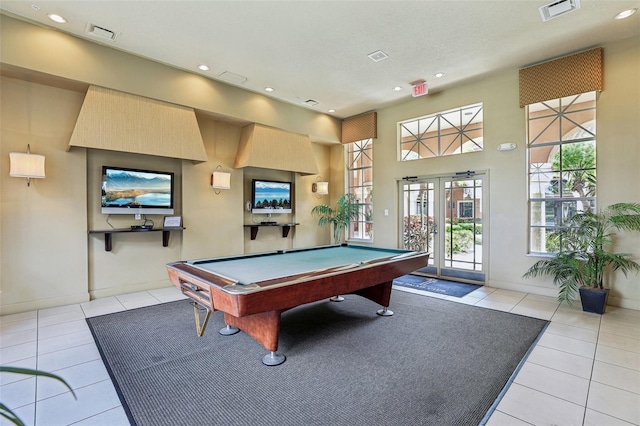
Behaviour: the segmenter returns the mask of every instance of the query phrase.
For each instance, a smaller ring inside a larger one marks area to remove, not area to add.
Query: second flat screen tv
[[[292,182],[287,182],[266,180],[254,179],[252,182],[252,213],[257,214],[269,214],[292,213]]]

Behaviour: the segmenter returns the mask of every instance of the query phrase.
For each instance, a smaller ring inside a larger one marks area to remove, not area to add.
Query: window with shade
[[[359,207],[359,214],[357,220],[351,222],[348,237],[349,239],[366,240],[372,240],[373,236],[373,157],[372,153],[373,143],[373,139],[369,138],[364,140],[352,142],[345,145],[347,163],[346,167],[348,176],[347,180],[348,192],[356,196]]]
[[[528,127],[528,152],[530,253],[556,253],[562,246],[559,231],[565,227],[568,220],[577,213],[595,211],[596,205],[596,92],[590,92],[527,105]]]

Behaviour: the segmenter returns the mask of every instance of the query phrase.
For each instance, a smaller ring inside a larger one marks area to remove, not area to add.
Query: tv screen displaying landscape
[[[252,210],[253,213],[291,213],[291,182],[286,182],[259,180],[254,180],[252,186],[253,193],[252,198],[253,207]]]
[[[153,213],[172,213],[173,207],[173,173],[110,167],[104,166],[103,170],[102,183],[102,203],[103,213],[126,213],[131,209],[153,209]],[[148,213],[143,211],[139,212]]]

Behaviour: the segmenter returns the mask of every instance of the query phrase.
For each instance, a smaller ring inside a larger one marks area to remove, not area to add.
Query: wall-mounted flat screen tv
[[[108,166],[103,166],[102,171],[101,202],[101,213],[106,214],[174,214],[174,173],[149,170],[134,169]]]
[[[254,179],[252,182],[252,213],[263,214],[269,214],[292,213],[292,182],[287,182],[266,180]]]

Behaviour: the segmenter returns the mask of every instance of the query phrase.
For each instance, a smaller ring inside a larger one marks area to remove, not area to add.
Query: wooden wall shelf
[[[244,227],[249,227],[251,234],[251,240],[255,240],[258,233],[259,227],[282,227],[282,237],[285,238],[287,237],[291,228],[300,224],[298,223],[276,223],[274,224],[254,224],[244,225]]]
[[[187,228],[181,227],[173,227],[169,228],[163,228],[141,229],[122,228],[118,229],[96,230],[89,230],[88,233],[91,234],[104,234],[105,238],[105,251],[112,251],[112,234],[119,233],[132,233],[151,232],[155,232],[162,231],[162,243],[163,247],[167,247],[169,242],[170,234],[171,231],[176,231],[180,232]]]

